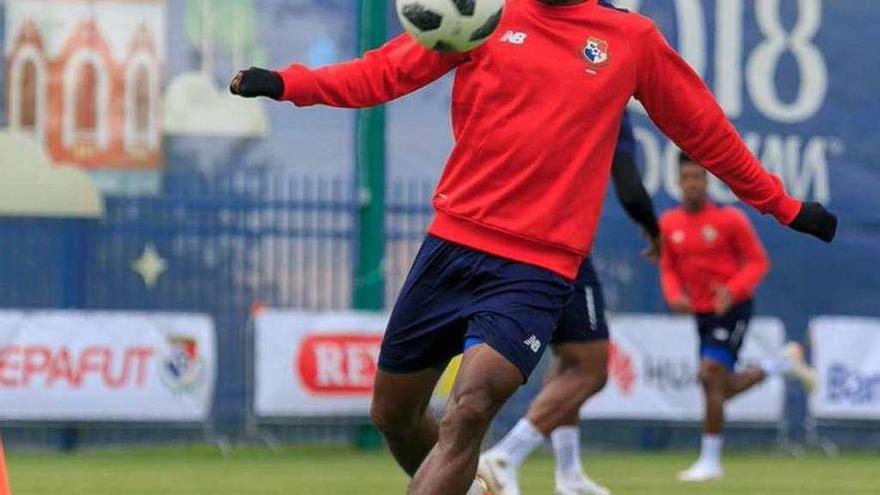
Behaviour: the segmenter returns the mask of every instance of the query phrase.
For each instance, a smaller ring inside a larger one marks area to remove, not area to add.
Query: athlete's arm
[[[771,214],[781,223],[828,241],[833,237],[837,219],[824,209],[816,215],[806,215],[808,208],[787,194],[779,178],[766,172],[744,143],[702,80],[669,45],[654,25],[633,39],[632,46],[636,53],[636,97],[643,103],[651,118],[665,134],[690,156],[729,185],[738,197],[761,212]]]
[[[683,313],[688,313],[692,312],[691,302],[684,289],[678,267],[679,263],[673,251],[667,247],[661,250],[659,266],[661,287],[666,302],[673,311]],[[669,228],[663,226],[663,220],[661,220],[661,229],[664,237],[668,234]]]
[[[393,39],[378,49],[367,52],[359,59],[312,70],[300,64],[294,64],[278,72],[252,68],[237,74],[230,85],[231,92],[244,96],[266,96],[279,100],[289,101],[299,106],[322,104],[330,106],[348,108],[359,108],[379,105],[413,92],[440,78],[466,59],[469,55],[456,53],[442,53],[424,48],[409,35],[404,34]],[[257,86],[261,91],[248,91],[253,86]]]
[[[731,220],[729,226],[729,234],[734,249],[739,256],[742,264],[739,270],[724,284],[735,300],[743,300],[753,294],[770,269],[770,262],[766,251],[749,220],[743,213],[737,210],[732,210]]]
[[[655,260],[659,254],[659,241],[660,231],[656,215],[651,198],[644,186],[635,162],[635,140],[628,114],[625,114],[621,125],[621,130],[616,149],[612,169],[612,175],[616,195],[624,210],[631,219],[640,226],[646,235],[650,239],[651,245],[644,254],[651,260]]]

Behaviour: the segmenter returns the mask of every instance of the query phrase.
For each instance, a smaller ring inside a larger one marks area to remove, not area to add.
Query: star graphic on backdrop
[[[131,266],[132,270],[141,276],[146,287],[152,289],[157,283],[159,278],[167,269],[167,261],[161,257],[155,247],[152,243],[147,243],[140,257],[132,262]]]

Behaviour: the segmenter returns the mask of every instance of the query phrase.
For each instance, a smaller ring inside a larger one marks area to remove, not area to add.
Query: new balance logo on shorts
[[[504,43],[509,43],[519,45],[523,45],[527,37],[527,34],[522,32],[506,31],[503,35],[500,41]]]
[[[719,341],[727,341],[729,338],[729,330],[723,327],[719,327],[714,329],[713,334],[713,338]]]
[[[523,342],[527,346],[535,353],[539,351],[541,347],[541,343],[535,335],[531,335],[528,339]]]

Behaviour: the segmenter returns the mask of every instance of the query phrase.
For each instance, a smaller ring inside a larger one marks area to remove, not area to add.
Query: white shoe
[[[492,495],[488,488],[487,484],[478,476],[474,481],[472,485],[468,491],[467,491],[466,495]]]
[[[803,347],[799,344],[795,342],[790,342],[785,346],[784,353],[784,358],[789,364],[788,376],[799,381],[807,392],[811,392],[815,391],[817,384],[816,376],[814,370],[805,362]]]
[[[480,457],[477,471],[478,477],[485,481],[490,493],[494,495],[520,495],[517,470],[507,458],[502,454],[494,453],[490,451]]]
[[[723,479],[723,468],[719,465],[713,465],[709,463],[697,461],[694,465],[678,474],[678,480],[684,482],[706,482]]]
[[[555,495],[611,495],[610,490],[600,485],[582,473],[579,477],[567,477],[556,476],[556,484]]]

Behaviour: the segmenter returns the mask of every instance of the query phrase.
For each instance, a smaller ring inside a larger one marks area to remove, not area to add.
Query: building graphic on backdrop
[[[187,41],[197,54],[199,63],[169,80],[163,114],[163,131],[170,136],[224,137],[243,138],[264,137],[268,131],[269,123],[262,102],[234,97],[228,93],[224,84],[218,84],[216,69],[221,66],[223,75],[246,65],[265,65],[265,53],[258,43],[257,10],[254,0],[184,0],[184,22]]]
[[[10,129],[30,135],[43,145],[54,162],[75,164],[89,169],[153,169],[159,167],[161,159],[161,86],[165,49],[165,0],[7,0],[5,39],[7,118]]]

